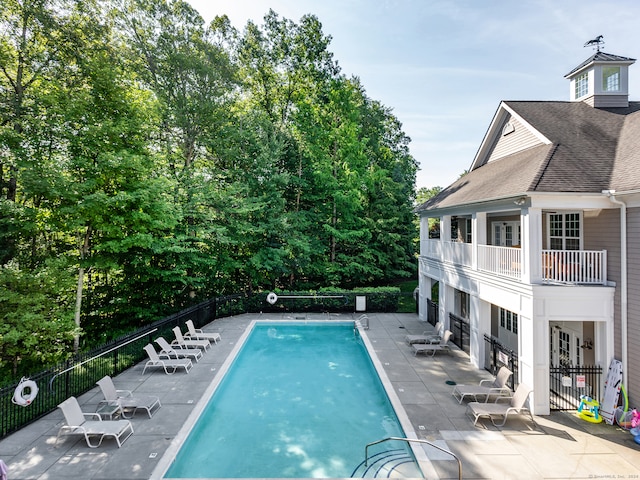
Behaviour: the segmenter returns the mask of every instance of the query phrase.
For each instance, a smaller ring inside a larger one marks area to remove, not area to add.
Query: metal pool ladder
[[[359,318],[355,320],[356,326],[361,326],[363,329],[368,330],[369,328],[369,319],[367,315],[363,314],[358,317]]]
[[[457,462],[458,466],[458,479],[462,480],[462,465],[460,459],[452,452],[442,448],[426,440],[420,439],[412,439],[400,437],[388,437],[386,438],[372,442],[366,445],[365,450],[365,458],[364,465],[368,467],[368,451],[369,447],[374,445],[393,440],[406,442],[409,443],[413,442],[427,444],[445,453],[454,457]]]

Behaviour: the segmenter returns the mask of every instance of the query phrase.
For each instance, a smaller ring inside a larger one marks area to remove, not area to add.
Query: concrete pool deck
[[[466,404],[459,405],[451,394],[452,388],[446,381],[469,385],[491,375],[472,366],[467,355],[455,348],[450,355],[438,354],[434,357],[415,356],[404,342],[406,333],[420,334],[426,327],[414,314],[369,314],[370,326],[367,334],[389,379],[406,411],[417,435],[455,453],[462,460],[463,479],[553,479],[640,478],[640,447],[629,433],[616,426],[589,423],[578,419],[572,412],[554,412],[548,416],[535,416],[535,422],[524,418],[512,418],[502,427],[495,427],[488,421],[479,420],[477,428],[466,414]],[[163,405],[151,419],[139,412],[132,420],[135,433],[118,449],[114,441],[106,439],[101,447],[90,450],[82,437],[64,435],[55,446],[56,434],[64,421],[58,410],[0,441],[0,458],[8,464],[8,480],[32,479],[43,480],[59,479],[120,480],[148,479],[172,441],[251,321],[258,318],[280,320],[280,316],[259,316],[249,314],[215,320],[204,331],[220,332],[223,340],[209,349],[188,375],[182,371],[167,376],[160,368],[142,373],[144,361],[114,378],[115,387],[159,396]],[[432,467],[426,478],[457,479],[457,462],[428,445],[425,450]],[[94,412],[101,395],[97,387],[78,398],[84,412]],[[349,314],[330,317],[336,319],[352,320]],[[323,315],[308,314],[307,319],[323,319]]]

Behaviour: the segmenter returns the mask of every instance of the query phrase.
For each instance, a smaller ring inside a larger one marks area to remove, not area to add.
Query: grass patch
[[[400,313],[416,313],[416,303],[414,298],[413,293],[415,289],[418,285],[418,280],[414,279],[398,283],[395,286],[399,287],[401,292],[399,300],[398,311]]]

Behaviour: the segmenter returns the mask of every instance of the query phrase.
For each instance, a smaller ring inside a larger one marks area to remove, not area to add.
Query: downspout
[[[621,338],[623,373],[623,385],[627,388],[628,372],[628,347],[627,343],[628,321],[628,297],[627,274],[627,216],[626,211],[627,207],[626,203],[615,198],[615,190],[603,190],[602,193],[608,197],[611,202],[620,206],[621,252]]]

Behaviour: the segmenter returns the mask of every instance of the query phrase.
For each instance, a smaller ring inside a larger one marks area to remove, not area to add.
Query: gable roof
[[[538,192],[599,193],[603,190],[614,189],[622,191],[640,187],[640,173],[636,172],[640,163],[640,102],[631,102],[627,108],[594,108],[581,102],[533,101],[510,101],[502,103],[499,109],[510,110],[526,121],[527,128],[535,129],[539,136],[547,138],[551,143],[538,145],[490,162],[475,162],[472,170],[437,195],[418,207],[416,211],[437,209]],[[488,131],[487,136],[494,134]]]

